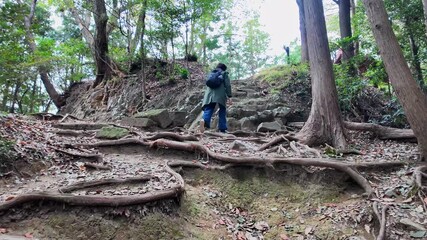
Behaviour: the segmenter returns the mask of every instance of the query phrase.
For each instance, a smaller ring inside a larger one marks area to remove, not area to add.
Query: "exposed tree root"
[[[56,114],[53,114],[45,112],[42,112],[38,113],[34,113],[30,115],[35,117],[37,117],[36,118],[44,121],[48,121],[59,120],[63,118],[64,116]]]
[[[79,120],[80,121],[82,120],[72,115],[67,113],[59,122],[60,123],[64,122],[67,118],[70,118],[74,120]]]
[[[386,127],[380,125],[369,123],[344,122],[345,129],[346,128],[352,130],[364,131],[368,131],[372,132],[380,139],[394,139],[399,140],[397,139],[405,140],[416,141],[416,138],[412,130],[413,129],[401,129]]]
[[[68,186],[59,189],[57,190],[61,193],[70,193],[74,191],[83,189],[88,188],[101,186],[115,184],[121,184],[132,183],[145,182],[155,178],[154,176],[150,175],[143,175],[137,177],[122,179],[103,179],[91,181],[84,181],[78,182]]]
[[[60,123],[54,124],[51,126],[57,128],[61,129],[78,130],[95,130],[100,129],[104,127],[111,126],[111,124],[105,123],[94,123],[82,122],[80,123]]]
[[[133,138],[129,138],[127,139],[111,140],[95,142],[96,143],[77,144],[75,145],[77,146],[89,148],[105,147],[116,146],[126,145],[135,144],[140,145],[147,146],[151,145],[149,143],[144,141],[140,139]]]
[[[159,190],[139,195],[127,196],[100,196],[84,195],[80,196],[69,194],[60,194],[48,192],[31,193],[18,196],[9,201],[0,204],[0,212],[20,205],[25,203],[37,201],[51,201],[70,204],[68,205],[91,206],[104,206],[113,207],[133,205],[140,204],[178,197],[182,192],[183,190],[179,185],[171,188],[163,190]]]
[[[87,168],[98,170],[110,170],[113,169],[109,166],[96,164],[90,163],[84,163],[84,165],[83,166]]]
[[[72,136],[76,137],[81,136],[90,136],[94,134],[95,132],[96,131],[92,131],[74,130],[57,130],[53,132],[55,133],[55,134],[67,136]]]
[[[259,165],[264,165],[270,167],[275,164],[279,164],[281,163],[308,166],[329,167],[345,172],[362,187],[369,196],[373,194],[373,190],[368,181],[360,174],[347,164],[338,161],[313,158],[273,158],[251,157],[236,157],[213,152],[205,146],[199,143],[179,142],[160,139],[150,143],[150,147],[160,147],[193,152],[198,151],[206,153],[208,156],[223,162],[248,165],[248,164]]]
[[[423,171],[426,171],[427,169],[427,165],[423,165],[416,168],[415,169],[413,173],[415,186],[419,189],[422,190],[426,190],[427,188],[427,187],[423,185],[422,181],[423,177],[427,178],[427,174]]]
[[[379,203],[375,202],[373,204],[373,209],[374,213],[380,224],[380,228],[379,233],[376,239],[377,240],[381,240],[385,239],[386,233],[386,214],[388,207],[388,205],[383,205],[381,215],[380,214],[378,208],[378,204]]]
[[[232,164],[227,164],[219,166],[216,166],[206,165],[199,162],[188,161],[180,160],[175,160],[170,162],[167,164],[171,167],[182,167],[199,168],[207,170],[225,170],[229,168],[237,166],[241,166],[242,165]]]
[[[198,141],[197,137],[196,137],[192,135],[182,135],[170,132],[161,132],[149,137],[144,137],[143,140],[155,140],[160,139],[162,138],[175,140],[180,141]]]
[[[267,149],[272,146],[273,146],[282,142],[285,141],[289,144],[289,141],[285,136],[281,135],[279,136],[278,136],[274,138],[269,142],[265,144],[262,145],[258,150],[258,151],[262,151]]]
[[[102,155],[98,154],[92,154],[94,153],[88,154],[76,153],[70,152],[57,148],[53,148],[55,151],[60,152],[73,157],[80,161],[98,162],[102,162],[103,160],[103,159]]]
[[[162,190],[158,190],[139,195],[125,196],[74,195],[65,193],[47,192],[37,192],[21,195],[0,204],[0,215],[4,214],[7,210],[29,202],[46,201],[52,201],[62,203],[66,203],[70,205],[89,206],[103,206],[114,207],[141,204],[168,199],[175,199],[180,197],[184,191],[184,182],[183,178],[166,164],[165,167],[167,172],[168,172],[175,177],[177,184],[169,189]],[[144,176],[139,178],[125,179],[113,179],[79,183],[60,189],[59,192],[71,192],[80,189],[108,184],[116,184],[118,183],[147,181],[153,177],[151,176]]]

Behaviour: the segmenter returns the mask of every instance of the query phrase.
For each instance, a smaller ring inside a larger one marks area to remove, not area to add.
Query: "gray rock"
[[[246,118],[243,118],[239,120],[240,124],[240,126],[241,130],[248,131],[254,131],[256,130],[256,126],[250,118],[244,117]]]
[[[241,151],[246,151],[253,150],[253,147],[248,144],[244,142],[239,140],[236,140],[232,142],[230,147],[232,150]]]
[[[282,125],[280,123],[276,122],[264,122],[260,124],[259,125],[257,128],[257,132],[271,132],[280,131],[282,129]]]
[[[126,117],[120,120],[120,124],[128,126],[136,127],[141,128],[145,128],[154,126],[158,125],[153,120],[146,118],[138,118],[130,117]]]
[[[286,118],[286,117],[291,111],[291,109],[287,107],[286,107],[282,106],[284,107],[279,107],[274,109],[273,111],[274,117],[282,118]]]
[[[183,127],[186,123],[187,112],[183,111],[173,111],[169,113],[169,115],[172,120],[172,125],[178,127]]]
[[[104,127],[100,129],[100,130],[96,132],[96,138],[107,139],[119,139],[128,135],[129,134],[129,130],[128,129],[111,126],[107,127]]]
[[[169,115],[169,112],[165,109],[152,109],[154,110],[150,110],[143,112],[139,113],[133,116],[136,118],[148,118],[154,121],[158,124],[159,127],[164,128],[168,127],[172,122],[172,120]]]

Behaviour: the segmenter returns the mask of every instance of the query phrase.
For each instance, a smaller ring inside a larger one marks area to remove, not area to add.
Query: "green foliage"
[[[179,75],[182,79],[188,79],[189,75],[189,73],[188,69],[185,68],[179,65],[175,65],[175,74]]]
[[[11,141],[7,140],[2,137],[0,137],[0,173],[3,173],[8,170],[16,159],[17,156],[13,148],[14,148],[15,143]]]

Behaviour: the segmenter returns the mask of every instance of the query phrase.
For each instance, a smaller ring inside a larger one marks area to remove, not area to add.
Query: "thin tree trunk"
[[[425,33],[427,37],[427,0],[423,0],[422,3],[423,1],[424,16],[425,25],[426,31]]]
[[[409,41],[412,55],[413,67],[417,80],[422,90],[425,90],[425,88],[423,76],[422,72],[420,59],[419,52],[419,48],[415,40],[414,35],[410,28],[405,28],[410,32],[408,33],[409,37]]]
[[[408,120],[414,133],[417,138],[422,159],[427,158],[427,98],[413,77],[408,66],[396,37],[391,27],[383,0],[363,0],[368,18],[382,58],[391,83],[395,90],[398,98],[403,107]]]
[[[32,87],[30,99],[29,112],[32,113],[34,112],[34,110],[36,103],[37,86],[37,78],[35,75],[33,78],[33,85]]]
[[[4,111],[8,111],[7,106],[8,101],[9,101],[11,82],[8,80],[7,79],[3,87],[2,97],[2,101],[1,110]]]
[[[11,106],[9,110],[10,113],[15,113],[15,105],[18,101],[18,97],[21,86],[21,82],[20,80],[16,80],[15,86],[12,97],[12,102]]]
[[[140,16],[141,26],[141,35],[140,39],[141,43],[140,47],[141,61],[141,73],[140,75],[142,79],[142,88],[143,102],[145,102],[147,98],[146,95],[146,79],[145,70],[146,66],[145,63],[146,59],[145,48],[145,44],[144,39],[145,35],[146,23],[145,25],[146,18],[147,0],[143,0],[143,5]]]
[[[304,10],[306,18],[307,35],[307,39],[309,54],[309,59],[312,82],[312,103],[310,115],[305,124],[297,136],[304,143],[308,145],[317,145],[326,143],[331,144],[335,147],[341,149],[346,147],[346,142],[344,134],[344,130],[340,113],[337,94],[330,57],[330,53],[327,36],[322,0],[311,0],[304,2]]]
[[[56,90],[54,86],[50,80],[48,74],[48,72],[44,66],[39,66],[38,69],[40,76],[41,79],[45,87],[48,94],[57,108],[59,109],[61,107],[65,104],[65,100]],[[37,48],[35,43],[34,36],[31,30],[32,21],[34,17],[37,0],[33,0],[32,3],[29,16],[25,16],[25,18],[26,38],[29,48],[32,53],[35,53]]]
[[[70,11],[75,20],[79,27],[83,37],[85,40],[91,52],[92,57],[94,60],[96,59],[95,42],[94,36],[92,34],[89,29],[89,27],[91,19],[91,12],[87,11],[85,14],[84,19],[83,19],[79,16],[78,12],[75,8],[71,8]]]
[[[351,25],[350,6],[350,0],[339,0],[339,19],[340,31],[341,39],[350,38],[352,37]],[[350,59],[354,56],[354,51],[353,44],[350,42],[343,47],[343,59],[344,61]]]
[[[351,18],[354,18],[356,14],[356,4],[355,0],[351,0],[350,2],[351,8]],[[360,41],[356,40],[354,42],[354,53],[356,56],[359,52],[359,42]],[[355,23],[353,26],[354,31],[357,32],[358,27]]]
[[[299,21],[301,37],[301,62],[303,63],[307,63],[309,60],[309,55],[307,41],[307,32],[305,23],[304,4],[304,0],[297,0],[297,2],[299,9]]]

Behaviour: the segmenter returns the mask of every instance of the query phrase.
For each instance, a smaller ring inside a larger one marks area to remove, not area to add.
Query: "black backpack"
[[[224,72],[220,69],[213,69],[208,75],[206,81],[206,85],[210,88],[214,89],[219,88],[224,81]]]

